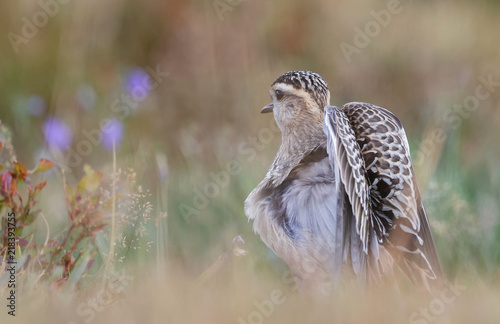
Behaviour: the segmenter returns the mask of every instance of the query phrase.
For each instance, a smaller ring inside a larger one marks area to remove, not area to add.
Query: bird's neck
[[[292,129],[282,129],[282,143],[266,177],[273,186],[278,186],[284,181],[294,167],[297,166],[302,159],[318,147],[326,144],[326,136],[323,131],[322,127],[317,127],[313,128],[303,129],[298,128]]]
[[[282,156],[285,158],[296,157],[302,157],[314,149],[319,145],[326,143],[326,136],[323,131],[322,127],[301,128],[297,128],[291,129],[284,129],[282,132],[282,143],[278,152],[277,157]]]

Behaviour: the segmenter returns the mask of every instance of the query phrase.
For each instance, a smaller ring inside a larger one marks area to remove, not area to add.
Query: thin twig
[[[108,259],[106,272],[108,275],[113,264],[114,254],[115,227],[116,200],[116,179],[117,175],[116,170],[116,151],[115,142],[113,139],[113,161],[112,184],[112,202],[111,223],[110,246],[108,255]]]

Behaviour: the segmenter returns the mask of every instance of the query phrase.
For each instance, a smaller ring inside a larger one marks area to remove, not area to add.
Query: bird
[[[281,144],[273,162],[264,178],[245,200],[245,214],[253,223],[254,230],[271,250],[287,264],[300,290],[310,294],[327,295],[349,282],[354,282],[363,287],[382,287],[398,280],[395,269],[399,269],[414,284],[431,293],[442,287],[443,274],[433,237],[411,161],[408,141],[401,121],[388,110],[369,103],[351,102],[339,107],[330,105],[330,92],[328,84],[319,74],[308,71],[290,71],[278,77],[270,87],[271,103],[262,109],[260,113],[272,113],[281,133]]]

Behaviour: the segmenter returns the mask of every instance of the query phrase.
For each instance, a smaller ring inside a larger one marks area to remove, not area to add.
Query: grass
[[[190,323],[199,321],[205,323],[257,323],[348,322],[370,321],[380,323],[425,323],[417,321],[467,323],[480,308],[482,322],[495,322],[500,316],[493,305],[500,300],[500,282],[498,238],[498,199],[499,187],[493,181],[487,186],[477,185],[488,178],[478,170],[467,169],[457,157],[460,153],[459,138],[451,137],[438,153],[440,161],[428,183],[421,188],[442,264],[450,282],[462,288],[443,297],[432,299],[415,291],[410,285],[402,287],[400,296],[389,289],[361,295],[356,289],[346,288],[326,301],[311,303],[298,295],[283,263],[262,243],[243,213],[243,201],[264,174],[272,158],[277,142],[272,142],[262,150],[259,160],[250,162],[223,149],[216,153],[221,161],[238,160],[241,168],[220,185],[216,195],[205,198],[207,202],[194,213],[186,215],[181,206],[196,206],[193,199],[210,183],[217,183],[211,175],[227,171],[225,164],[216,164],[210,167],[192,161],[183,167],[163,166],[175,170],[157,182],[138,181],[136,172],[117,170],[113,159],[112,168],[114,176],[104,177],[102,185],[111,185],[102,201],[111,203],[109,224],[116,220],[116,234],[111,234],[113,227],[109,226],[97,233],[96,238],[78,246],[82,253],[65,284],[55,284],[61,273],[56,271],[47,279],[31,264],[18,273],[19,322],[29,322],[36,318],[52,322],[109,322]],[[246,242],[242,247],[248,254],[237,256],[233,252],[233,238],[240,234]],[[38,241],[46,240],[43,222],[41,218],[35,225]],[[59,222],[50,221],[48,236],[64,235],[52,228]],[[48,201],[60,191],[42,195]],[[143,186],[157,188],[148,195]],[[147,204],[157,196],[154,210]],[[0,313],[0,319],[11,319],[4,313]],[[92,267],[87,271],[86,267],[92,261]],[[53,174],[48,180],[57,181]],[[423,171],[424,163],[416,173]]]

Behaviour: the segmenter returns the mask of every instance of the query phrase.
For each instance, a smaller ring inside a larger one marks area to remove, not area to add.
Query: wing
[[[327,136],[327,149],[331,165],[335,173],[335,179],[341,179],[341,181],[337,181],[337,185],[343,185],[352,207],[352,211],[356,220],[356,230],[361,239],[363,252],[368,253],[369,233],[369,225],[371,211],[370,200],[366,173],[359,145],[356,140],[356,136],[350,124],[348,117],[340,108],[328,105],[325,109],[325,115],[324,130]],[[339,188],[338,192],[344,191]]]
[[[387,249],[401,269],[413,282],[424,285],[430,291],[430,286],[439,285],[443,276],[430,228],[411,163],[409,147],[405,132],[400,121],[390,112],[386,109],[365,103],[347,103],[341,110],[346,118],[337,109],[336,113],[349,121],[352,131],[349,138],[354,134],[364,162],[365,177],[360,186],[367,185],[370,218],[370,223],[379,243]],[[359,179],[351,177],[351,182]],[[338,159],[342,166],[343,161]]]
[[[392,259],[384,249],[379,248],[373,226],[371,201],[367,176],[361,150],[357,142],[355,133],[346,114],[339,107],[327,106],[325,112],[324,131],[327,137],[327,149],[331,166],[335,174],[337,188],[336,192],[340,194],[345,192],[345,198],[341,203],[344,226],[342,235],[343,239],[343,261],[358,278],[361,283],[366,283],[369,278],[380,284],[383,277],[392,273]],[[380,265],[378,260],[385,260],[386,264]]]

